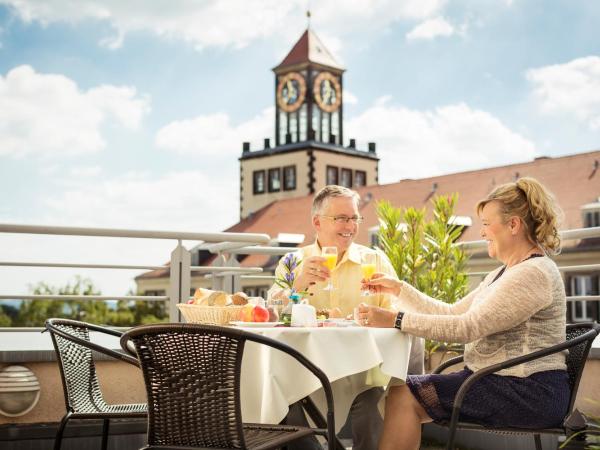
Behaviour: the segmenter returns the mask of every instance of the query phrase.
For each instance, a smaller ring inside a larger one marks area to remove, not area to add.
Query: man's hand
[[[294,282],[293,288],[297,291],[305,291],[309,286],[318,282],[326,281],[330,276],[330,271],[324,266],[325,258],[318,256],[311,256],[303,260],[302,266],[300,271]]]
[[[394,311],[387,310],[382,308],[361,303],[358,307],[357,321],[362,326],[384,328],[393,328],[394,326],[397,313]]]
[[[368,290],[372,294],[391,294],[395,296],[399,296],[401,288],[401,282],[397,279],[383,273],[376,273],[368,280],[361,280],[361,289],[365,291]]]

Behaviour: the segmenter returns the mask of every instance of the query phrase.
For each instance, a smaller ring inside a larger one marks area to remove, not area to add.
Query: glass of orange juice
[[[325,258],[324,266],[328,268],[330,272],[334,269],[337,263],[337,258],[338,256],[337,251],[337,247],[333,246],[331,247],[323,247],[321,256]],[[332,282],[331,275],[330,276],[327,286],[323,289],[329,291],[334,289]]]
[[[370,252],[365,252],[361,254],[361,267],[362,275],[364,280],[369,281],[373,275],[376,271],[376,253]],[[361,296],[369,296],[370,294],[369,289],[361,291]]]

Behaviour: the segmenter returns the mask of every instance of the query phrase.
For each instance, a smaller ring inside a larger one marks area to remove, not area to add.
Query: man
[[[302,262],[294,272],[295,276],[293,286],[295,290],[307,292],[307,297],[312,305],[318,309],[340,310],[343,317],[353,313],[354,309],[362,302],[385,308],[391,308],[390,297],[384,293],[366,297],[360,296],[361,264],[361,253],[374,251],[354,242],[362,219],[358,209],[360,198],[357,192],[341,186],[329,185],[320,190],[313,199],[312,212],[312,223],[316,233],[316,242],[298,250]],[[358,395],[352,405],[349,415],[352,426],[353,450],[375,450],[381,433],[383,421],[377,410],[377,405],[383,392],[382,388],[372,388]],[[423,347],[422,340],[418,339],[413,344],[409,367],[409,373],[423,373]],[[331,272],[323,264],[325,258],[321,256],[321,249],[327,246],[336,246],[338,254],[337,266]],[[376,271],[396,276],[395,271],[386,257],[380,252],[376,252]],[[300,424],[301,412],[297,406],[290,408],[288,423]],[[269,291],[270,297],[284,294],[283,289],[275,284]],[[300,448],[319,448],[313,437],[312,445],[305,440],[299,441]],[[285,272],[281,260],[276,270],[276,277],[282,277]],[[335,290],[324,290],[326,283],[331,278]]]

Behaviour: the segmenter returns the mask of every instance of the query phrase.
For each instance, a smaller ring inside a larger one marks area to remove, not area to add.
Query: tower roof
[[[309,27],[302,35],[285,58],[278,66],[273,69],[276,72],[283,68],[308,63],[313,63],[325,66],[342,71],[346,69],[338,63],[330,52],[325,47],[320,40]]]

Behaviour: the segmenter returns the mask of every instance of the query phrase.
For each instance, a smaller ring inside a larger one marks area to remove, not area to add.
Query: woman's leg
[[[385,416],[382,437],[379,444],[379,450],[418,450],[420,446],[421,434],[421,424],[429,422],[432,420],[412,394],[407,385],[391,387],[388,395],[386,399],[385,410]]]

